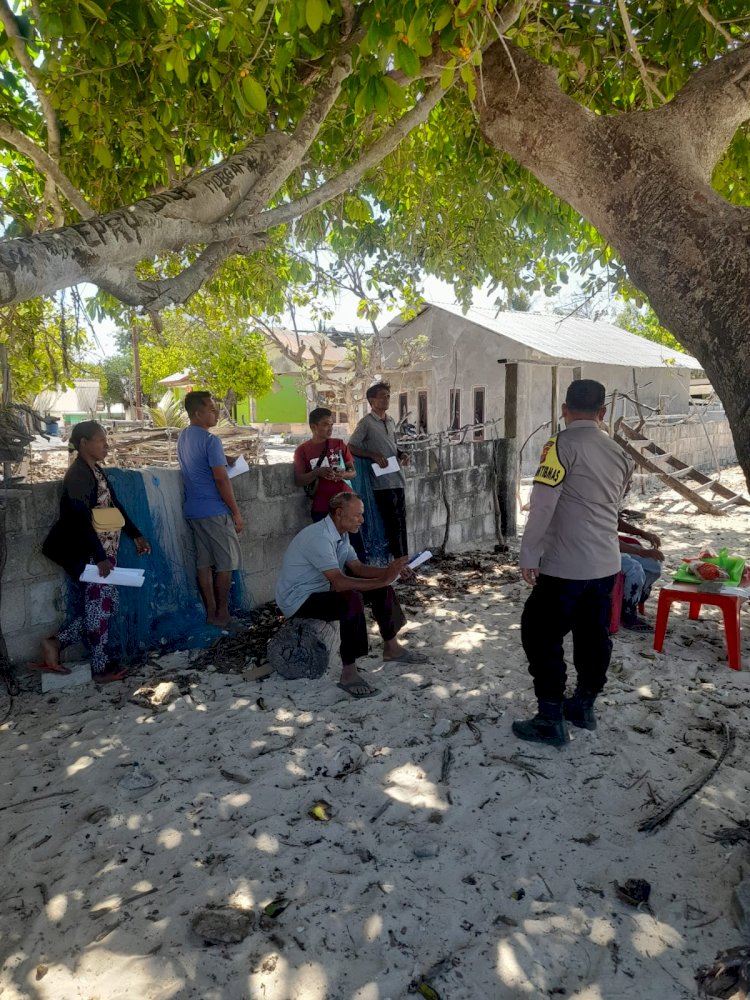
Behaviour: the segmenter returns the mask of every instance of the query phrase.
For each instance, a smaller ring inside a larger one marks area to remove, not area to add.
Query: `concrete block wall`
[[[500,516],[507,536],[515,534],[515,442],[495,441],[460,444],[415,454],[407,475],[408,536],[411,552],[442,545],[447,516],[444,494],[451,508],[448,550],[496,543],[496,516]],[[41,554],[41,544],[57,514],[61,484],[45,483],[5,494],[7,556],[0,589],[0,622],[11,659],[21,663],[37,657],[39,639],[55,632],[64,618],[67,589],[66,575]],[[276,580],[284,552],[294,535],[309,523],[309,499],[294,484],[291,464],[252,466],[249,472],[232,481],[245,526],[241,536],[245,604],[250,607],[273,599]],[[179,471],[158,469],[142,471],[148,502],[162,551],[178,578],[185,581],[185,601],[197,600],[192,538],[181,514],[182,481]],[[495,481],[500,492],[496,503],[492,493]],[[118,491],[126,508],[128,502],[118,482]]]
[[[654,420],[647,420],[643,433],[658,446],[683,461],[708,474],[715,470],[715,458],[721,468],[737,462],[735,447],[728,421],[722,413],[706,413],[703,418],[703,424],[697,416],[689,416],[685,421],[677,423]]]

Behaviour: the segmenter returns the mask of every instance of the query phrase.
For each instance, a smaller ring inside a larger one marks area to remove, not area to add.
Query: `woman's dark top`
[[[97,480],[90,466],[79,456],[71,465],[64,477],[59,519],[53,526],[43,544],[42,553],[63,568],[77,582],[85,565],[90,562],[99,563],[108,557],[91,522],[91,509],[97,506]],[[111,483],[107,480],[113,505],[121,512],[125,522],[123,530],[131,538],[140,537],[142,533],[131,520],[119,502]],[[102,475],[107,476],[101,468],[97,466]]]

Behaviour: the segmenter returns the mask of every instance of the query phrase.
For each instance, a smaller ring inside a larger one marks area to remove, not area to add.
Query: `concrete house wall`
[[[517,442],[519,449],[523,444],[522,475],[533,472],[541,449],[550,432],[552,397],[552,362],[525,345],[486,328],[468,318],[461,318],[432,306],[406,325],[390,324],[384,332],[384,376],[390,380],[392,388],[391,412],[396,416],[399,393],[407,393],[411,419],[416,421],[418,391],[427,390],[429,433],[446,431],[450,425],[450,392],[453,387],[461,390],[461,425],[473,423],[474,388],[485,388],[485,421],[498,421],[491,436],[505,437],[505,366],[498,363],[498,359],[520,362],[518,370]],[[637,368],[638,395],[641,402],[669,413],[686,413],[688,408],[690,373],[689,368]],[[580,377],[600,380],[608,390],[633,394],[633,369],[623,366],[580,362]],[[418,336],[427,337],[426,358],[406,370],[397,369],[394,362],[404,342]],[[557,414],[568,384],[575,378],[572,365],[559,365],[557,375]],[[635,407],[621,399],[617,404],[615,416],[634,415]]]

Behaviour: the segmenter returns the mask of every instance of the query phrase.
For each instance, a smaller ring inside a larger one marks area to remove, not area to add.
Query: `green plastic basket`
[[[728,572],[729,579],[724,582],[728,585],[739,586],[745,566],[745,559],[741,557],[733,557],[728,555],[728,550],[722,548],[716,558],[708,558],[702,561],[716,565]],[[689,570],[687,565],[682,565],[673,577],[674,582],[681,583],[701,583]]]

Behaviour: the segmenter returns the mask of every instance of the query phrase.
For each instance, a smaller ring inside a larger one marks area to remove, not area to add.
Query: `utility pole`
[[[139,335],[137,323],[134,311],[130,310],[130,326],[133,361],[133,371],[135,416],[138,421],[143,420],[143,403],[140,360],[139,339]]]

